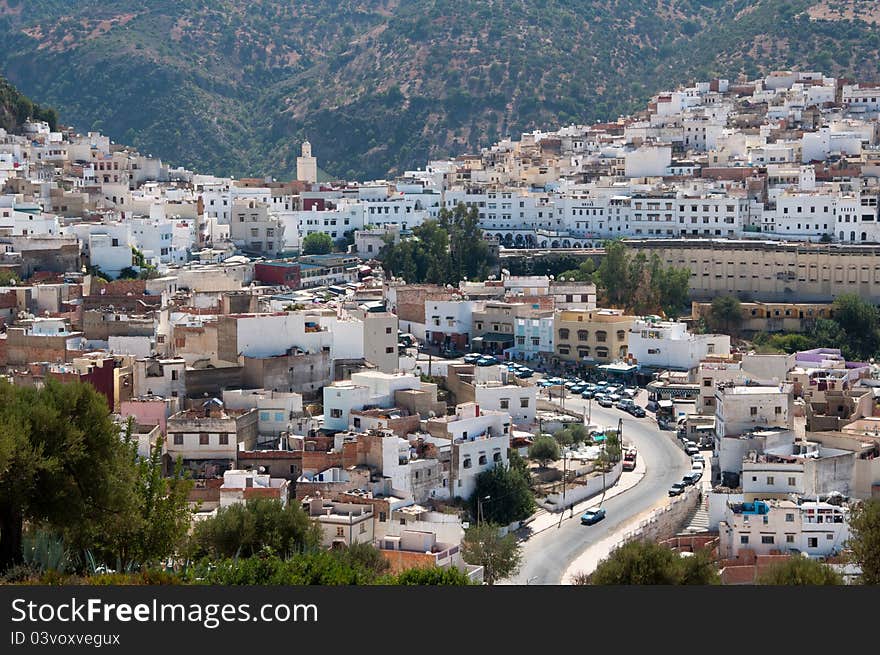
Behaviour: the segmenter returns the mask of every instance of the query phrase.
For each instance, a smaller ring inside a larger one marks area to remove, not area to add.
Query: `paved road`
[[[640,458],[644,458],[646,470],[641,482],[631,489],[607,501],[604,506],[607,511],[607,518],[592,526],[581,525],[577,517],[563,520],[561,527],[548,529],[530,537],[523,544],[523,563],[518,574],[507,582],[514,584],[561,584],[562,577],[569,566],[587,547],[623,529],[626,524],[667,496],[667,489],[691,468],[689,459],[675,443],[674,432],[659,430],[653,418],[637,419],[620,410],[600,407],[593,401],[591,409],[592,423],[616,428],[619,417],[623,417],[623,440],[636,446]],[[569,396],[565,401],[565,408],[584,412],[587,401]]]

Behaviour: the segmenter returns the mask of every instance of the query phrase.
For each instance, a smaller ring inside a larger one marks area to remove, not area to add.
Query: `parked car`
[[[590,399],[594,397],[595,395],[595,391],[591,389],[586,389],[581,393],[581,397],[585,399]]]
[[[584,385],[583,384],[579,384],[573,386],[569,388],[569,391],[573,394],[580,395],[585,389]]]
[[[517,378],[523,379],[532,377],[535,373],[531,370],[526,368],[522,368],[517,370],[515,374]]]
[[[611,393],[606,395],[611,399],[612,403],[616,403],[620,401],[621,399],[620,395],[616,393]]]
[[[685,449],[686,454],[691,455],[691,456],[699,453],[699,452],[698,448],[694,445],[687,445]]]
[[[694,462],[698,462],[702,463],[706,462],[704,456],[700,453],[698,453],[691,456],[691,461]]]
[[[681,482],[676,482],[669,488],[668,493],[669,496],[676,496],[681,494],[684,492],[686,485]]]
[[[583,513],[581,517],[581,523],[587,525],[591,525],[605,518],[606,514],[605,509],[600,508],[595,510],[589,510]]]
[[[646,409],[649,411],[656,412],[659,407],[658,401],[654,400],[649,400],[646,405]]]
[[[704,469],[704,464],[701,462],[696,461],[692,462],[692,471],[697,471],[702,472]]]
[[[475,362],[477,366],[485,366],[496,365],[500,363],[496,357],[489,355],[479,357]]]
[[[632,388],[623,388],[622,395],[629,398],[634,399],[638,393],[638,388],[630,387]]]
[[[682,483],[688,486],[694,485],[702,476],[702,472],[697,471],[693,471],[686,474],[682,477]]]
[[[638,418],[644,418],[646,415],[645,409],[638,405],[633,404],[627,411],[635,417]]]
[[[470,353],[465,355],[463,359],[464,363],[472,364],[476,363],[478,359],[480,359],[482,355],[478,353]]]
[[[614,402],[609,396],[605,395],[600,395],[595,397],[600,406],[608,408],[613,406]]]
[[[629,411],[630,408],[635,405],[634,401],[628,398],[621,398],[616,404],[617,408],[624,411]]]

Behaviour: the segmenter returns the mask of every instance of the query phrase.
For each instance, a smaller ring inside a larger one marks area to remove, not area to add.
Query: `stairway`
[[[690,514],[682,532],[685,533],[700,533],[709,531],[708,498],[706,494]]]

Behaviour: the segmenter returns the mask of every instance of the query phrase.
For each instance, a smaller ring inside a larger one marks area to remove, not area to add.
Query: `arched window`
[[[561,328],[558,330],[559,338],[559,339],[564,340],[570,339],[569,338],[569,332],[570,332],[568,328]]]
[[[607,332],[603,330],[601,330],[596,332],[596,340],[601,343],[607,341]]]
[[[625,330],[618,330],[617,333],[617,341],[621,341],[625,340],[626,336],[626,334]]]
[[[578,340],[581,341],[587,341],[588,339],[588,334],[589,334],[587,330],[578,330],[577,335],[578,333]]]

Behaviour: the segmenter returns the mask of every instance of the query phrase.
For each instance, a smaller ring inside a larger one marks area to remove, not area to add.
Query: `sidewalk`
[[[550,512],[541,508],[531,517],[525,523],[521,528],[515,532],[519,533],[525,531],[526,535],[520,537],[520,541],[524,541],[533,536],[551,528],[558,528],[564,522],[574,518],[579,520],[579,516],[588,509],[598,507],[602,498],[601,493],[575,504],[572,508],[567,508],[561,512]],[[639,457],[634,471],[622,473],[617,483],[606,490],[605,495],[606,500],[624,492],[630,489],[640,482],[645,473],[645,466],[644,459]]]

